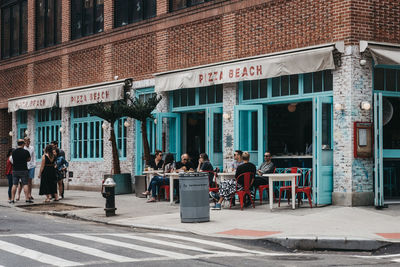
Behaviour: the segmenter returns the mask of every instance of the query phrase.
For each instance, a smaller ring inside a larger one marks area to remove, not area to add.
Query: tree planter
[[[104,179],[111,177],[113,178],[115,183],[116,183],[115,190],[115,195],[124,194],[128,194],[132,193],[132,187],[131,178],[131,174],[129,173],[123,173],[121,174],[113,174],[115,175],[108,174],[104,175]]]

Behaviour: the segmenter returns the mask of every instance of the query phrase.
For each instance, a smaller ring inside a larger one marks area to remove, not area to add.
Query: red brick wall
[[[113,29],[113,6],[111,0],[105,0],[105,32],[69,42],[70,22],[69,1],[62,1],[63,7],[62,44],[45,50],[34,51],[24,56],[0,61],[1,102],[8,98],[32,93],[84,85],[111,80],[116,74],[121,78],[132,77],[136,80],[152,78],[154,73],[245,57],[343,40],[348,44],[357,44],[359,40],[367,40],[400,43],[400,1],[396,0],[273,0],[216,0],[168,14],[168,0],[157,0],[157,17],[122,27]],[[33,4],[29,4],[29,14],[33,17]],[[30,33],[30,44],[35,44]],[[35,82],[25,80],[29,77]],[[30,32],[35,28],[31,24]]]
[[[42,92],[58,90],[61,88],[62,77],[62,73],[61,68],[62,68],[61,61],[61,57],[56,57],[58,58],[53,58],[35,63],[33,67],[34,84],[33,85],[34,93],[42,93]]]
[[[95,47],[70,54],[69,59],[69,86],[72,87],[102,82],[103,80],[103,71],[104,55],[102,46]]]

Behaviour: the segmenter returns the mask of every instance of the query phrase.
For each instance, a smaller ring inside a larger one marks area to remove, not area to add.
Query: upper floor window
[[[71,0],[71,38],[75,39],[97,33],[103,32],[104,22],[104,0]]]
[[[119,27],[156,16],[156,0],[115,0],[115,27]]]
[[[170,3],[170,12],[185,8],[199,4],[206,2],[213,1],[211,0],[170,0],[169,5]]]
[[[61,0],[37,0],[36,3],[36,48],[39,49],[50,46],[54,45],[61,42]]]
[[[7,3],[2,6],[1,13],[1,50],[2,58],[7,58],[25,53],[27,52],[27,28],[28,24],[27,7],[27,0],[16,0],[12,1],[1,1]]]
[[[400,92],[400,69],[388,68],[374,68],[374,90],[390,91],[395,92]]]

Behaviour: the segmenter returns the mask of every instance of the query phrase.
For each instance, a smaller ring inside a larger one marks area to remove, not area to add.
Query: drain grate
[[[81,206],[69,204],[61,203],[44,203],[46,204],[20,205],[17,207],[22,208],[29,211],[66,211],[82,209],[95,208],[93,207]]]

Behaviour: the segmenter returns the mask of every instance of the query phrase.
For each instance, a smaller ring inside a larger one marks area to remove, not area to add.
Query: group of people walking
[[[12,204],[19,200],[22,189],[23,189],[25,195],[26,203],[33,203],[32,188],[32,181],[35,177],[36,159],[34,147],[30,145],[30,138],[27,137],[23,139],[18,139],[16,149],[10,148],[7,155],[6,170],[6,175],[8,179],[8,200],[10,204]],[[45,195],[46,197],[45,202],[50,202],[53,198],[56,202],[64,197],[64,186],[63,179],[65,178],[66,168],[68,168],[68,163],[65,159],[65,154],[63,150],[58,149],[58,141],[54,141],[45,147],[41,160],[41,164],[38,175],[40,182],[39,195]]]
[[[236,150],[234,154],[234,160],[231,166],[231,171],[235,173],[235,177],[240,179],[230,179],[223,181],[219,184],[219,188],[218,192],[210,192],[210,196],[216,201],[214,209],[221,209],[221,203],[225,200],[230,200],[235,192],[243,189],[243,178],[239,178],[242,173],[250,172],[252,177],[252,196],[254,199],[255,191],[258,186],[268,184],[268,178],[262,176],[264,174],[274,172],[275,167],[273,162],[271,160],[271,155],[269,152],[265,152],[264,157],[264,161],[257,170],[254,164],[250,162],[250,153]],[[157,150],[155,154],[155,159],[150,162],[150,168],[156,170],[160,170],[160,175],[154,176],[150,182],[146,191],[141,194],[146,195],[152,195],[148,202],[156,202],[157,192],[162,185],[169,185],[169,178],[164,174],[175,171],[177,172],[184,171],[194,171],[195,167],[191,161],[189,155],[186,153],[181,156],[181,161],[175,163],[173,154],[169,153],[165,156],[165,160],[163,162],[163,155],[162,151]],[[214,169],[206,153],[200,153],[199,160],[196,170],[198,172],[209,172],[209,181],[210,187],[216,187],[213,180],[214,176],[214,173],[219,171],[218,169]],[[174,203],[179,203],[179,181],[177,180],[174,184],[175,189],[177,197],[177,201]],[[250,198],[246,201],[249,205]]]

